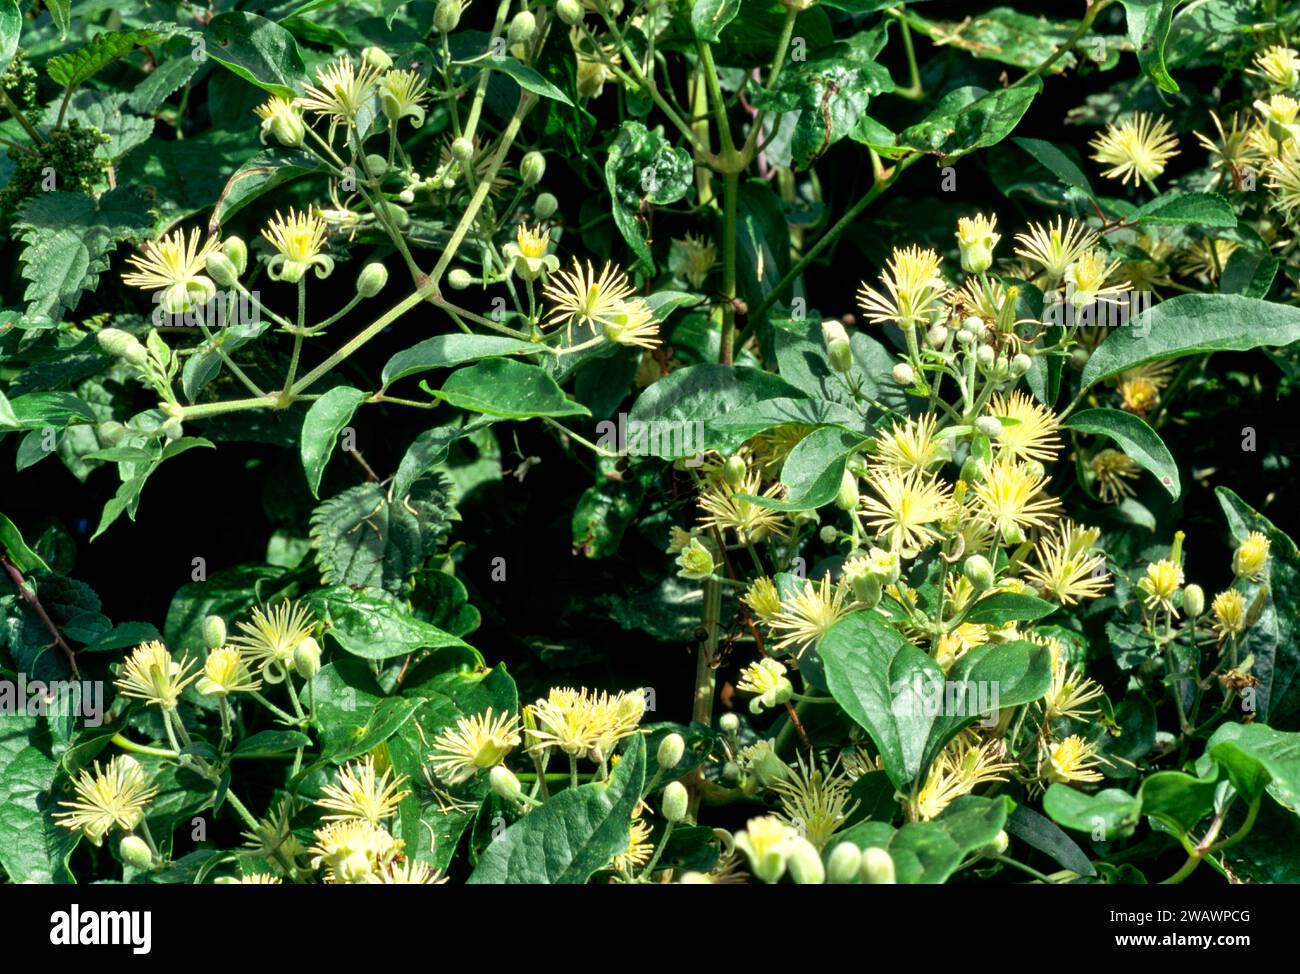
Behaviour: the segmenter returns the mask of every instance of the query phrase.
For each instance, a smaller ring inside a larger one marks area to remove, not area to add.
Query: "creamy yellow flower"
[[[1135,493],[1133,487],[1127,482],[1138,477],[1141,469],[1132,459],[1120,451],[1107,447],[1095,454],[1089,462],[1089,467],[1094,477],[1101,500],[1105,503],[1116,503]]]
[[[384,829],[362,818],[348,818],[337,821],[315,831],[316,845],[310,850],[313,854],[312,867],[324,870],[326,881],[330,883],[367,883],[380,866],[400,850],[402,843],[394,838]]]
[[[367,755],[364,760],[351,763],[339,770],[337,783],[325,785],[322,789],[322,797],[316,800],[316,805],[332,813],[324,816],[325,821],[353,819],[363,819],[376,827],[396,813],[398,804],[410,794],[410,790],[398,790],[406,777],[400,774],[389,780],[391,768],[378,775],[373,755]]]
[[[159,791],[158,787],[151,785],[140,764],[128,755],[118,755],[108,761],[102,770],[96,761],[92,772],[83,768],[74,784],[76,799],[59,803],[61,807],[69,810],[56,815],[55,820],[61,827],[81,831],[94,845],[99,846],[107,833],[115,826],[126,832],[132,832],[144,820],[147,804]]]
[[[980,784],[1006,780],[1006,774],[1016,768],[1015,762],[1005,760],[1005,746],[998,740],[982,741],[970,731],[961,734],[946,746],[931,766],[913,807],[917,817],[922,820],[934,819],[955,800],[969,793]]]
[[[1092,158],[1113,168],[1104,171],[1102,175],[1127,182],[1130,178],[1135,185],[1141,180],[1150,185],[1163,172],[1169,160],[1178,153],[1177,138],[1171,134],[1169,123],[1164,119],[1140,112],[1118,124],[1111,124],[1089,143],[1095,150]]]
[[[415,72],[408,70],[390,70],[385,73],[380,81],[378,90],[380,103],[388,120],[395,125],[404,117],[411,117],[414,128],[421,128],[424,124],[426,115],[424,103],[427,99],[426,81]]]
[[[233,646],[225,646],[209,652],[203,668],[203,674],[195,685],[198,692],[205,695],[223,697],[235,692],[250,692],[261,688],[261,682],[252,676],[240,650]]]
[[[444,729],[435,739],[430,759],[439,776],[452,785],[458,784],[481,771],[501,763],[513,748],[521,743],[518,717],[510,713],[494,714],[492,707],[481,713],[458,718],[455,726]]]
[[[1064,278],[1069,286],[1071,303],[1077,308],[1083,308],[1096,302],[1115,303],[1119,300],[1118,296],[1131,289],[1129,282],[1108,283],[1120,265],[1119,260],[1108,262],[1100,250],[1094,249],[1083,252],[1066,270]]]
[[[1041,537],[1035,548],[1036,565],[1025,569],[1025,579],[1038,588],[1041,595],[1052,598],[1064,605],[1074,605],[1078,600],[1100,597],[1111,584],[1106,574],[1104,554],[1092,551],[1100,533],[1095,529],[1084,528],[1068,520],[1060,524],[1054,534]]]
[[[317,277],[325,278],[333,271],[335,261],[329,256],[321,253],[326,230],[325,222],[314,212],[297,212],[291,208],[286,218],[277,211],[275,217],[262,232],[262,236],[277,250],[267,263],[268,276],[273,280],[295,283],[300,281],[308,270],[314,268]]]
[[[123,696],[139,699],[164,709],[175,709],[184,688],[198,677],[197,672],[191,672],[192,663],[187,655],[176,661],[162,642],[152,641],[136,647],[123,665],[120,676],[115,682]]]
[[[931,412],[922,416],[893,424],[889,431],[881,434],[877,437],[873,454],[875,460],[902,473],[924,472],[939,463],[951,458],[950,443],[937,435],[937,416]]]
[[[1002,429],[995,442],[995,446],[999,453],[1005,453],[1021,460],[1036,460],[1046,463],[1055,460],[1062,444],[1059,435],[1060,422],[1057,416],[1048,408],[1036,402],[1027,394],[1017,391],[1006,395],[996,394],[988,405],[988,414],[1003,420]]]
[[[1257,581],[1263,578],[1267,566],[1271,544],[1267,537],[1260,532],[1251,531],[1234,552],[1232,563],[1233,572],[1237,577]]]
[[[1230,589],[1219,593],[1212,601],[1211,609],[1215,619],[1214,629],[1219,640],[1222,641],[1239,635],[1247,629],[1247,604],[1244,595],[1235,589]]]
[[[1184,582],[1184,574],[1180,565],[1170,559],[1163,559],[1156,562],[1148,564],[1144,576],[1138,581],[1137,586],[1145,595],[1144,603],[1151,612],[1161,608],[1167,611],[1176,618],[1178,613],[1173,604],[1173,598]]]
[[[937,315],[948,288],[940,273],[941,259],[935,250],[914,247],[895,248],[881,277],[883,292],[862,285],[858,293],[859,304],[870,321],[876,323],[894,322],[901,327],[928,326]]]
[[[546,321],[548,326],[564,325],[570,332],[575,325],[582,326],[599,327],[615,316],[622,316],[625,312],[624,302],[635,295],[623,272],[607,261],[598,277],[590,261],[585,267],[575,258],[571,269],[555,271],[542,292],[552,303],[553,307]]]
[[[979,213],[973,218],[958,218],[957,238],[963,271],[976,274],[985,272],[992,264],[992,253],[1002,236],[995,231],[997,221],[996,214],[991,217]]]
[[[779,706],[789,700],[793,694],[793,687],[786,675],[786,667],[775,659],[765,658],[748,664],[741,672],[736,685],[738,691],[757,695],[750,703],[750,711],[757,715],[764,709]]]
[[[777,497],[782,491],[780,484],[772,484],[766,489],[761,489],[761,476],[758,471],[749,471],[734,488],[723,481],[711,484],[702,491],[698,500],[700,507],[706,512],[700,521],[707,526],[714,527],[720,532],[733,531],[741,543],[755,543],[773,536],[785,537],[788,533],[783,512],[759,505],[739,495]]]
[[[1028,232],[1016,235],[1016,254],[1041,267],[1048,278],[1055,282],[1062,279],[1066,271],[1081,255],[1094,247],[1101,237],[1073,219],[1064,224],[1059,216],[1055,224],[1043,225],[1031,224]]]
[[[1043,699],[1044,716],[1049,721],[1061,718],[1082,719],[1097,712],[1096,708],[1084,709],[1085,705],[1103,696],[1104,690],[1075,667],[1071,665],[1064,649],[1056,639],[1030,636],[1031,641],[1048,647],[1052,661],[1052,682]]]
[[[1256,55],[1253,68],[1247,72],[1264,79],[1271,87],[1282,90],[1289,90],[1300,87],[1300,53],[1283,45],[1275,45]]]
[[[797,759],[797,766],[787,775],[773,782],[770,789],[777,794],[785,821],[819,850],[823,848],[854,812],[860,803],[856,800],[850,801],[850,791],[853,781],[846,775],[836,774],[836,764],[824,771],[811,758],[806,762],[801,753]]]
[[[1075,734],[1048,746],[1048,765],[1045,773],[1050,780],[1060,783],[1083,782],[1094,782],[1102,780],[1102,774],[1094,769],[1103,761],[1097,754],[1096,745]]]
[[[872,465],[866,482],[876,496],[864,495],[861,501],[869,526],[888,541],[892,550],[909,558],[940,538],[940,533],[933,525],[951,516],[955,512],[950,487],[936,478],[916,472],[905,474],[891,468]]]
[[[316,71],[317,85],[306,85],[305,94],[296,100],[296,105],[330,118],[330,139],[337,126],[352,124],[357,114],[374,96],[381,71],[373,62],[364,61],[359,72],[349,56],[345,55]]]
[[[638,298],[631,298],[621,303],[619,307],[611,312],[603,323],[604,336],[616,344],[651,349],[661,344],[658,335],[658,321],[653,311],[645,300]]]
[[[1060,503],[1044,493],[1048,478],[1041,472],[1009,457],[999,459],[984,468],[982,477],[971,488],[976,508],[976,516],[985,521],[1008,543],[1019,543],[1028,528],[1046,528],[1055,517]]]
[[[125,284],[145,290],[161,290],[160,305],[169,314],[180,314],[197,305],[204,305],[215,296],[217,288],[214,282],[204,274],[208,255],[217,249],[219,240],[211,236],[199,245],[199,230],[194,228],[187,239],[183,231],[178,229],[171,234],[145,244],[142,255],[127,258],[127,262],[138,270],[121,276]]]
[[[767,624],[779,636],[773,648],[779,651],[794,646],[798,655],[821,639],[832,626],[847,614],[849,607],[848,590],[844,585],[833,583],[828,571],[817,586],[807,579],[790,597],[782,600],[781,609]]]
[[[251,613],[251,621],[236,624],[241,634],[230,638],[230,644],[238,648],[260,668],[261,673],[269,682],[276,683],[283,680],[293,663],[294,652],[303,641],[311,637],[313,623],[308,608],[296,602],[284,601],[268,611],[255,606]]]
[[[526,280],[534,280],[543,274],[555,271],[559,266],[559,259],[549,252],[550,231],[539,226],[531,228],[521,223],[516,232],[515,240],[504,245],[502,252],[510,260],[512,271]]]
[[[643,821],[640,817],[632,818],[629,828],[628,840],[624,850],[613,858],[612,865],[617,871],[625,873],[630,872],[646,864],[653,853],[654,845],[651,839],[651,826]]]
[[[780,598],[772,579],[766,576],[760,576],[751,583],[741,601],[750,608],[761,621],[769,623],[774,616],[780,612],[781,606]]]

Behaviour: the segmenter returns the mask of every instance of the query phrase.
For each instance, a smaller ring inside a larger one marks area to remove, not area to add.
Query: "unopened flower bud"
[[[897,884],[894,862],[890,854],[882,848],[874,847],[863,850],[861,868],[863,880],[868,884]]]
[[[842,475],[841,484],[835,502],[836,506],[841,510],[850,511],[857,507],[859,500],[859,496],[857,478],[847,468]]]
[[[371,65],[384,72],[393,66],[393,60],[382,48],[371,46],[362,50],[361,57],[363,63]]]
[[[380,205],[384,207],[386,218],[399,229],[404,229],[410,224],[410,216],[402,207],[394,203],[385,201],[380,201]]]
[[[216,284],[227,288],[235,286],[238,280],[238,273],[234,264],[226,255],[219,250],[215,250],[208,254],[205,262],[208,275]]]
[[[841,842],[832,850],[827,863],[827,880],[833,884],[853,884],[858,882],[862,856],[858,847],[851,842]]]
[[[409,189],[404,189],[398,193],[398,201],[404,205],[409,205],[414,203],[415,199],[415,195],[413,191]]]
[[[552,194],[544,191],[535,199],[533,207],[533,215],[539,221],[549,220],[558,210],[558,199]]]
[[[489,781],[492,791],[504,800],[512,802],[516,801],[522,796],[522,786],[517,776],[504,765],[498,764],[491,768],[489,775]]]
[[[222,617],[215,615],[209,615],[204,618],[202,625],[202,632],[205,645],[209,650],[214,650],[225,646],[227,635],[226,623]]]
[[[978,593],[993,587],[995,581],[995,575],[993,566],[985,556],[978,554],[974,554],[967,558],[963,565],[963,573]]]
[[[900,386],[908,387],[914,384],[915,378],[915,374],[910,364],[904,362],[900,362],[893,367],[892,372],[893,381]]]
[[[130,350],[136,346],[143,347],[136,337],[120,329],[112,328],[103,328],[97,334],[97,341],[102,350],[108,354],[121,358],[127,357]]]
[[[830,319],[822,322],[821,327],[823,341],[829,351],[830,347],[837,342],[849,342],[849,337],[843,324],[839,320]]]
[[[365,155],[364,162],[366,171],[370,176],[378,178],[382,177],[388,172],[389,166],[387,158],[375,153]]]
[[[993,365],[995,358],[995,353],[993,348],[988,345],[981,345],[976,354],[976,358],[979,365],[983,368],[988,369]]]
[[[853,368],[853,358],[851,345],[848,340],[835,340],[828,345],[828,357],[831,367],[836,371],[842,374],[848,373]]]
[[[448,272],[447,279],[449,285],[452,289],[461,290],[467,288],[474,283],[474,277],[466,270],[462,268],[454,268]]]
[[[1076,347],[1071,351],[1069,359],[1071,367],[1077,370],[1082,370],[1089,360],[1091,353],[1086,348]]]
[[[451,157],[458,162],[468,162],[474,156],[474,143],[462,136],[451,143]]]
[[[435,30],[441,33],[448,33],[456,29],[459,23],[462,11],[462,5],[461,0],[439,0],[435,8],[433,23]]]
[[[864,603],[869,610],[879,604],[882,592],[881,580],[875,575],[866,574],[854,576],[851,582],[855,599],[859,602]]]
[[[1004,854],[1007,850],[1009,846],[1009,837],[1005,830],[1000,830],[992,842],[982,847],[979,851],[979,855],[985,858],[995,858]]]
[[[949,333],[947,326],[942,323],[936,323],[931,327],[927,333],[927,342],[931,348],[941,349],[946,343]]]
[[[1032,360],[1030,356],[1024,353],[1018,353],[1012,359],[1010,363],[1010,374],[1014,377],[1018,378],[1028,373],[1032,366]]]
[[[321,667],[321,650],[316,640],[308,635],[295,647],[293,657],[294,668],[301,677],[309,680],[315,677]]]
[[[661,809],[663,816],[668,822],[676,824],[685,819],[688,809],[689,795],[684,785],[678,781],[672,781],[664,789]]]
[[[236,236],[226,237],[219,248],[236,268],[237,273],[242,275],[247,268],[248,256],[247,246],[241,238]]]
[[[520,164],[521,178],[526,186],[533,186],[540,182],[544,176],[546,168],[545,159],[541,152],[531,151],[524,155]]]
[[[1182,607],[1189,617],[1194,618],[1199,617],[1205,610],[1205,594],[1201,586],[1193,583],[1186,586],[1183,591]]]
[[[123,861],[138,870],[146,870],[151,868],[153,864],[153,855],[146,842],[134,834],[124,836],[119,845],[119,853]]]
[[[118,445],[127,436],[127,429],[122,423],[110,420],[99,424],[96,428],[97,438],[101,444],[108,446]]]
[[[512,19],[507,30],[507,42],[512,45],[525,43],[533,37],[536,31],[536,19],[530,11],[520,11]]]
[[[388,274],[386,267],[380,262],[371,262],[364,267],[358,277],[356,284],[356,291],[362,298],[369,298],[375,296],[383,289],[387,282]]]
[[[790,874],[796,883],[802,885],[819,885],[825,882],[826,874],[820,853],[814,845],[803,836],[792,838],[788,864]]]
[[[992,440],[996,440],[1003,432],[1003,427],[1001,422],[997,417],[985,415],[978,418],[974,424],[977,431]]]
[[[564,23],[571,26],[577,25],[583,20],[585,11],[581,0],[557,0],[555,7],[555,12]]]
[[[742,481],[747,471],[747,466],[744,458],[738,455],[731,455],[723,466],[723,479],[728,485],[735,487]]]
[[[1046,474],[1046,469],[1040,461],[1033,459],[1028,459],[1023,462],[1025,472],[1035,479],[1042,479]]]
[[[666,771],[675,768],[680,762],[684,754],[685,746],[684,740],[680,734],[670,733],[661,740],[657,750],[657,759],[659,767]]]
[[[822,542],[827,545],[831,545],[835,543],[839,536],[839,530],[832,525],[823,525],[819,531],[819,537]]]
[[[734,735],[739,731],[740,725],[739,717],[736,714],[728,712],[723,714],[719,719],[719,727],[722,732],[729,735]]]

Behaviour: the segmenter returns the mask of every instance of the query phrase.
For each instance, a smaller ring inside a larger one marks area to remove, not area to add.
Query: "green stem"
[[[722,229],[723,233],[723,275],[722,288],[724,303],[722,309],[722,325],[719,358],[721,364],[728,365],[732,363],[734,354],[737,281],[736,267],[737,251],[737,210],[739,173],[729,172],[724,176]]]

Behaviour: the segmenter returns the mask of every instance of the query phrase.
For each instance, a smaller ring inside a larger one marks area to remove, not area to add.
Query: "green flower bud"
[[[215,250],[206,257],[206,269],[208,274],[215,283],[223,287],[232,287],[238,282],[238,273],[234,263],[223,253],[219,250]]]
[[[362,50],[361,57],[363,63],[369,64],[382,71],[386,71],[392,67],[394,62],[391,57],[382,48],[371,46]]]
[[[1194,583],[1186,586],[1183,591],[1182,607],[1190,618],[1199,617],[1205,610],[1205,594],[1201,586]]]
[[[1004,854],[1007,850],[1009,846],[1009,837],[1005,830],[1000,830],[994,840],[990,843],[982,847],[979,851],[979,855],[985,858],[995,858]]]
[[[544,176],[546,168],[545,159],[541,152],[531,151],[524,155],[520,164],[520,171],[523,182],[527,186],[533,186],[539,183]],[[524,16],[523,12],[519,16]],[[531,14],[527,15],[531,18]]]
[[[398,195],[398,201],[404,205],[414,204],[415,199],[415,195],[413,191],[409,189],[403,189]]]
[[[583,5],[579,0],[557,0],[555,7],[555,12],[564,23],[571,26],[577,25],[583,20],[585,13]]]
[[[661,740],[657,750],[657,759],[659,767],[664,770],[671,770],[679,764],[684,754],[685,744],[681,735],[676,733],[670,733]]]
[[[384,206],[386,215],[389,221],[393,223],[398,229],[404,229],[410,224],[410,217],[406,210],[394,203],[381,201],[381,205]]]
[[[847,468],[842,475],[841,484],[838,491],[835,503],[839,510],[850,511],[856,508],[859,501],[859,495],[857,479]]]
[[[978,350],[976,354],[977,363],[983,368],[988,369],[993,365],[995,358],[995,353],[993,347],[986,345],[982,345]]]
[[[558,199],[552,194],[544,191],[535,199],[533,207],[533,216],[540,221],[549,220],[558,210]]]
[[[388,277],[387,268],[380,262],[371,262],[364,267],[358,277],[356,284],[356,291],[361,297],[366,298],[374,297],[385,287]]]
[[[911,386],[915,381],[915,374],[911,365],[905,362],[900,362],[893,367],[892,374],[893,381],[900,386],[907,387]]]
[[[227,637],[227,628],[223,618],[216,615],[209,615],[204,618],[202,625],[202,630],[205,646],[211,651],[225,646]]]
[[[734,735],[739,732],[740,726],[739,716],[731,712],[722,714],[718,721],[719,729],[724,733],[730,735]]]
[[[896,884],[896,876],[894,863],[892,858],[886,850],[876,847],[865,849],[862,856],[862,877],[867,884]]]
[[[129,358],[131,351],[138,346],[143,351],[143,346],[136,337],[120,329],[112,328],[103,328],[97,334],[97,341],[102,350],[108,354],[121,358]]]
[[[832,850],[827,863],[827,877],[829,882],[833,884],[853,884],[858,882],[861,865],[862,856],[858,847],[851,842],[841,842]]]
[[[507,40],[510,45],[526,43],[533,37],[536,31],[536,19],[530,11],[520,11],[512,19],[507,30]]]
[[[461,0],[439,0],[435,8],[433,23],[435,30],[441,33],[448,33],[456,29],[459,23],[462,11],[462,5]]]
[[[220,250],[233,264],[238,274],[242,275],[247,268],[248,258],[247,246],[243,240],[235,235],[225,239],[220,246]]]
[[[462,290],[468,287],[475,282],[474,277],[466,270],[462,268],[454,268],[448,272],[447,279],[449,286],[453,289],[458,290]]]
[[[1023,461],[1026,472],[1036,479],[1040,479],[1044,477],[1046,473],[1045,467],[1040,461],[1033,459],[1028,459]]]
[[[939,349],[943,347],[947,340],[949,333],[947,326],[941,323],[936,323],[931,327],[927,333],[927,343],[933,348]]]
[[[1003,428],[1001,421],[997,417],[991,416],[981,416],[974,423],[976,430],[986,436],[991,440],[995,440],[1001,435]]]
[[[365,156],[364,162],[366,171],[371,177],[380,178],[387,174],[389,167],[388,160],[384,156],[373,153]]]
[[[173,418],[166,421],[160,428],[164,436],[170,443],[180,439],[183,435],[183,427],[181,421]]]
[[[1014,377],[1018,378],[1028,373],[1032,366],[1032,360],[1030,356],[1024,353],[1018,353],[1012,359],[1010,365],[1010,374]]]
[[[839,539],[839,531],[834,525],[824,525],[818,532],[820,540],[827,545],[832,545]]]
[[[976,483],[981,479],[978,461],[973,457],[967,457],[961,467],[959,474],[959,478],[968,484]]]
[[[146,870],[153,867],[153,855],[146,842],[133,834],[124,836],[119,845],[119,853],[123,861],[138,870]]]
[[[879,604],[882,593],[882,587],[880,579],[874,575],[867,574],[855,576],[852,580],[852,587],[855,599],[865,604],[869,610]]]
[[[685,819],[688,809],[689,795],[684,785],[678,781],[672,781],[664,789],[661,810],[664,818],[669,822],[674,824],[679,823]]]
[[[296,671],[303,679],[311,680],[321,669],[321,650],[316,640],[312,637],[308,636],[301,641],[294,650],[293,659],[293,664]]]
[[[790,874],[796,883],[802,885],[819,885],[825,883],[826,871],[820,854],[814,845],[805,838],[800,836],[792,839],[788,863]]]
[[[693,537],[687,545],[682,548],[676,561],[679,568],[678,575],[689,580],[700,580],[708,578],[712,575],[715,569],[715,564],[711,550],[697,537]]]
[[[507,801],[513,802],[519,800],[522,794],[522,786],[516,775],[503,765],[497,764],[490,769],[489,780],[492,791],[497,795]]]
[[[450,151],[452,158],[462,163],[468,162],[472,158],[474,151],[474,146],[472,141],[468,138],[462,136],[455,139],[451,144]]]
[[[728,458],[723,468],[723,478],[727,484],[733,487],[737,486],[744,477],[747,471],[747,466],[744,458],[738,455],[734,455]]]
[[[842,374],[848,373],[853,368],[853,360],[851,344],[847,339],[838,339],[831,342],[828,347],[828,356],[831,367],[836,371]]]
[[[1069,359],[1071,367],[1077,370],[1082,370],[1087,363],[1090,357],[1090,351],[1080,347],[1076,347],[1071,351]]]
[[[985,556],[975,553],[966,559],[963,566],[963,573],[970,582],[977,592],[983,592],[995,585],[995,574],[993,566]]]

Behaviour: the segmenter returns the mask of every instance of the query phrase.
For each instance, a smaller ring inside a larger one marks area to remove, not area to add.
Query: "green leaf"
[[[54,820],[60,795],[54,788],[59,776],[59,762],[47,754],[48,744],[38,747],[35,738],[41,731],[40,718],[9,713],[0,724],[0,863],[10,883],[72,883],[74,879],[68,867],[68,860],[79,840],[80,834],[58,825]]]
[[[922,773],[928,737],[935,717],[925,691],[945,679],[942,669],[927,655],[909,643],[875,612],[855,612],[839,622],[822,638],[817,648],[824,665],[829,691],[846,713],[869,733],[895,786],[901,789]]]
[[[542,97],[553,99],[569,107],[573,107],[573,103],[567,95],[535,70],[510,57],[494,54],[486,56],[483,62],[487,68],[499,71],[515,80],[523,88]]]
[[[370,482],[352,488],[321,503],[311,515],[310,532],[324,580],[329,584],[380,588],[395,593],[401,589],[407,577],[423,565],[449,527],[451,509],[448,486],[440,477],[417,480],[407,496],[390,498],[378,483]]]
[[[16,0],[0,0],[0,72],[7,68],[17,48],[19,38],[21,34],[23,18]]]
[[[665,205],[680,201],[691,189],[694,171],[689,152],[673,145],[661,134],[636,121],[626,121],[610,147],[604,170],[606,183],[611,198],[612,214],[617,227],[643,267],[650,269],[653,265],[644,219],[640,215],[645,204]]]
[[[150,234],[153,224],[146,202],[134,188],[119,188],[103,194],[98,200],[81,193],[58,191],[38,194],[25,204],[15,220],[14,231],[26,244],[20,258],[23,277],[29,282],[24,295],[28,319],[57,322],[65,311],[75,308],[83,292],[96,288],[101,273],[108,269],[108,258],[120,241],[142,239]]]
[[[459,638],[419,619],[398,599],[381,590],[358,591],[342,586],[334,586],[314,591],[308,599],[319,619],[327,624],[327,634],[334,638],[347,653],[362,658],[376,660],[402,656],[422,650],[452,646],[463,647],[467,645]]]
[[[1041,140],[1014,136],[1011,141],[1026,152],[1058,178],[1064,184],[1080,190],[1091,199],[1095,199],[1095,194],[1087,176],[1079,166],[1055,144]]]
[[[875,847],[886,850],[894,861],[897,883],[902,884],[937,884],[945,882],[956,871],[965,857],[992,843],[1006,823],[1010,800],[1005,798],[987,798],[967,795],[958,799],[938,817],[929,821],[908,823],[898,830],[884,822],[865,822],[848,829],[836,836],[835,842],[848,841],[864,849]]]
[[[629,411],[629,421],[641,424],[661,424],[654,428],[664,432],[672,430],[694,431],[702,427],[700,437],[691,433],[678,436],[663,435],[643,438],[644,453],[666,459],[680,459],[693,456],[703,450],[738,446],[747,436],[720,428],[711,434],[711,421],[724,419],[743,407],[769,400],[799,400],[805,398],[801,391],[777,376],[762,369],[703,363],[675,371],[646,388]]]
[[[1043,86],[1041,78],[1034,76],[1033,81],[1020,87],[1002,88],[990,92],[975,86],[957,88],[943,96],[927,118],[899,133],[900,144],[941,156],[944,162],[950,162],[977,149],[994,145],[1011,133]]]
[[[1124,453],[1140,466],[1153,474],[1175,501],[1181,493],[1180,477],[1176,462],[1160,436],[1139,417],[1129,412],[1110,408],[1094,408],[1074,413],[1063,425],[1068,428],[1094,435],[1104,436],[1116,443]]]
[[[555,417],[589,415],[588,409],[569,399],[550,375],[538,366],[502,358],[487,360],[459,369],[447,378],[441,390],[432,394],[460,408],[497,417],[517,420],[543,416]]]
[[[538,346],[532,343],[504,336],[470,335],[457,333],[437,336],[421,342],[392,356],[384,366],[381,376],[384,389],[404,377],[433,369],[450,367],[481,359],[503,357],[538,351]]]
[[[833,426],[823,426],[811,432],[797,443],[788,455],[782,468],[781,481],[787,488],[787,495],[785,499],[747,495],[739,495],[758,506],[785,511],[809,511],[831,503],[838,495],[847,461],[864,442],[864,436]]]
[[[291,100],[296,96],[306,69],[293,34],[273,21],[246,11],[232,11],[217,15],[207,25],[204,31],[207,55],[242,78],[270,93]]]
[[[1238,294],[1251,298],[1265,298],[1270,290],[1280,265],[1280,259],[1270,254],[1241,246],[1229,256],[1220,281],[1220,293]]]
[[[738,16],[741,6],[740,0],[693,0],[690,12],[691,27],[696,39],[708,43],[717,43],[720,39],[720,32]]]
[[[1114,328],[1088,360],[1081,377],[1083,390],[1138,365],[1198,353],[1221,351],[1243,351],[1259,347],[1285,346],[1300,340],[1300,308],[1235,295],[1221,294],[1184,294],[1162,302],[1144,311],[1124,327]]]
[[[963,622],[1001,627],[1012,621],[1033,622],[1048,615],[1058,607],[1054,604],[1027,594],[1011,592],[994,592],[978,600],[963,618]]]
[[[4,514],[0,512],[0,548],[17,569],[24,573],[31,573],[40,570],[49,571],[49,567],[43,559],[25,543],[20,531]]]
[[[1183,0],[1120,0],[1125,8],[1128,36],[1133,45],[1144,73],[1164,92],[1179,92],[1179,86],[1170,75],[1165,63],[1165,50],[1174,11]]]
[[[305,475],[313,497],[319,497],[319,486],[326,466],[340,434],[350,421],[357,407],[367,398],[367,394],[349,386],[339,386],[329,390],[313,402],[303,421],[300,443],[300,453]]]
[[[1071,838],[1048,819],[1032,809],[1022,805],[1015,808],[1007,820],[1006,827],[1007,832],[1054,859],[1057,863],[1081,876],[1095,876],[1096,872],[1088,857]]]
[[[1226,199],[1216,194],[1208,193],[1167,193],[1139,207],[1125,218],[1125,223],[1136,224],[1194,225],[1217,228],[1234,228],[1237,224],[1236,214]]]
[[[270,754],[277,754],[295,750],[300,747],[310,747],[313,743],[308,736],[299,732],[270,730],[258,732],[240,741],[232,752],[232,758],[250,758]]]
[[[1263,599],[1259,617],[1246,632],[1238,650],[1255,658],[1250,674],[1259,680],[1259,686],[1253,688],[1254,705],[1260,718],[1275,727],[1289,728],[1300,726],[1300,624],[1295,612],[1300,603],[1300,554],[1293,539],[1226,487],[1219,487],[1214,490],[1235,542],[1239,545],[1251,531],[1257,531],[1269,539],[1268,572],[1263,582],[1247,581],[1240,582],[1248,606]]]
[[[646,763],[644,738],[634,734],[607,782],[596,782],[566,789],[506,829],[487,847],[468,883],[475,884],[525,883],[529,884],[584,883],[597,871],[604,868],[626,848],[631,817],[641,799]]]
[[[1052,820],[1068,828],[1097,836],[1105,841],[1131,835],[1141,819],[1139,802],[1134,796],[1120,789],[1105,789],[1093,794],[1086,793],[1060,783],[1053,783],[1043,796],[1043,808]]]
[[[48,76],[56,83],[68,89],[76,88],[112,62],[128,54],[137,47],[155,44],[164,38],[165,34],[155,29],[137,29],[95,34],[91,41],[75,51],[55,56],[47,62],[46,69]]]

